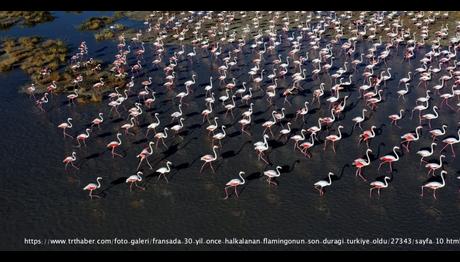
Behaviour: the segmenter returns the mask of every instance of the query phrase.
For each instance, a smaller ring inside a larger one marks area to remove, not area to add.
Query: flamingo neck
[[[279,175],[280,177],[280,171],[278,170],[282,167],[277,167],[276,169],[278,177]]]
[[[241,184],[245,184],[245,179],[243,178],[241,173],[240,172],[239,176],[242,180]]]
[[[122,144],[121,137],[120,139],[121,134],[119,134],[117,135],[117,139],[119,143],[120,146]]]
[[[396,148],[394,148],[393,151],[396,156],[396,160],[399,160],[399,156],[396,152]]]
[[[213,147],[214,159],[214,160],[217,159],[217,152],[215,151],[215,147]]]
[[[97,185],[98,183],[97,188],[99,188],[101,187],[100,181],[100,178],[97,179]]]

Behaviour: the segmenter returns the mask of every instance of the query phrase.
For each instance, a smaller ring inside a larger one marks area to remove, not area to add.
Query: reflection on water
[[[272,164],[268,166],[257,160],[252,144],[263,139],[261,123],[269,118],[272,110],[279,110],[285,106],[287,117],[295,117],[295,111],[302,106],[305,99],[311,101],[312,90],[319,87],[320,81],[307,79],[303,85],[304,91],[292,100],[293,107],[284,105],[282,97],[277,97],[272,108],[268,108],[263,91],[254,90],[254,123],[249,129],[253,136],[239,135],[238,116],[249,108],[237,101],[236,119],[224,116],[225,112],[220,102],[215,103],[220,125],[224,124],[229,127],[217,160],[214,164],[216,175],[207,167],[200,175],[201,155],[212,153],[211,142],[202,124],[200,112],[204,109],[202,88],[209,82],[209,67],[216,68],[221,65],[198,51],[200,62],[191,64],[188,59],[179,62],[177,93],[184,90],[183,84],[194,72],[199,76],[194,93],[187,100],[188,105],[184,107],[186,133],[166,140],[169,150],[159,146],[150,159],[153,171],[146,164],[141,167],[145,177],[140,185],[146,187],[146,191],[136,190],[131,191],[125,181],[136,169],[138,162],[136,156],[146,145],[145,126],[140,130],[134,128],[135,136],[123,136],[123,145],[118,150],[126,157],[113,159],[104,146],[114,139],[118,127],[127,121],[127,117],[109,117],[100,130],[94,130],[86,148],[77,149],[75,141],[62,139],[62,131],[55,127],[68,117],[73,117],[75,126],[71,131],[72,135],[81,133],[89,122],[101,112],[108,116],[107,99],[101,104],[67,106],[65,97],[55,97],[46,105],[47,113],[40,113],[28,97],[17,93],[20,86],[28,82],[27,76],[18,70],[0,75],[0,98],[2,133],[9,140],[0,147],[0,165],[3,171],[0,177],[0,240],[3,249],[26,249],[22,242],[24,237],[65,237],[71,235],[85,237],[173,237],[179,236],[222,237],[295,237],[328,238],[341,237],[392,237],[397,236],[432,237],[442,232],[446,236],[453,236],[460,209],[457,174],[460,164],[449,156],[447,186],[437,192],[438,200],[434,200],[429,192],[420,200],[420,185],[428,179],[425,168],[419,166],[419,157],[414,154],[418,148],[430,146],[431,139],[424,129],[421,140],[411,146],[411,153],[402,152],[400,161],[394,165],[390,187],[381,190],[381,198],[375,194],[369,199],[369,183],[385,174],[388,166],[377,172],[378,157],[391,153],[392,146],[400,144],[400,135],[413,130],[419,119],[410,120],[407,115],[399,124],[402,128],[391,126],[387,117],[403,107],[409,115],[417,97],[426,95],[424,89],[412,87],[418,81],[413,81],[405,105],[395,95],[399,79],[420,65],[417,58],[409,63],[399,63],[404,48],[400,48],[396,58],[393,53],[388,62],[392,68],[393,79],[388,81],[385,100],[362,124],[364,130],[377,125],[377,135],[371,143],[373,164],[362,172],[369,182],[356,177],[352,161],[365,155],[365,145],[357,146],[359,129],[352,130],[352,118],[361,114],[363,103],[357,91],[349,92],[347,108],[340,121],[344,126],[344,139],[336,144],[336,154],[329,148],[323,152],[324,135],[337,134],[337,124],[320,136],[320,143],[311,149],[312,158],[308,159],[298,152],[294,153],[292,141],[280,143],[270,139],[271,148],[268,158]],[[115,44],[109,41],[95,42],[92,33],[75,31],[75,26],[94,13],[77,15],[58,12],[58,18],[53,22],[37,26],[35,30],[14,28],[5,33],[11,35],[41,35],[49,37],[62,37],[74,46],[85,39],[92,54],[108,61],[116,53]],[[176,93],[164,89],[162,70],[147,67],[147,72],[136,79],[136,87],[140,89],[139,82],[151,76],[157,93],[157,100],[152,109],[141,117],[141,125],[156,121],[153,114],[159,112],[162,127],[170,123],[170,114],[177,110],[178,101],[174,99]],[[291,119],[293,134],[299,134],[301,129],[316,125],[318,117],[329,116],[328,105],[311,105],[305,123]],[[238,89],[242,82],[252,83],[247,74],[254,54],[246,51],[239,61],[239,68],[229,73],[236,79]],[[224,200],[224,184],[237,176],[239,169],[246,172],[247,184],[239,189],[239,200],[232,194],[229,200]],[[439,118],[432,123],[433,127],[448,124],[448,134],[455,134],[457,126],[456,113],[443,109]],[[81,189],[85,184],[95,181],[96,176],[103,176],[100,198],[92,201]],[[322,198],[312,185],[326,176],[329,170],[338,175]],[[279,165],[283,167],[278,186],[268,186],[262,173]],[[82,169],[63,171],[62,158],[73,151],[77,152],[77,165]],[[158,180],[154,170],[163,166],[167,160],[173,162],[173,170],[168,177],[169,182]],[[290,76],[277,82],[281,89],[290,86]],[[338,55],[333,71],[344,64],[343,57]],[[271,71],[273,57],[267,54],[265,65]],[[151,47],[147,47],[145,61],[152,61]],[[135,95],[129,98],[129,108],[138,99]],[[171,46],[167,50],[168,56],[179,47]],[[226,93],[215,88],[216,98]],[[285,56],[289,50],[281,46],[281,55]],[[427,50],[421,49],[416,57],[422,57]],[[323,79],[329,91],[330,83],[326,76]],[[361,75],[356,75],[356,83],[362,83]],[[310,64],[306,66],[307,72],[313,71]],[[364,51],[368,46],[356,45]],[[213,71],[214,80],[218,77]],[[434,104],[441,102],[436,98]],[[274,248],[267,246],[260,249]]]

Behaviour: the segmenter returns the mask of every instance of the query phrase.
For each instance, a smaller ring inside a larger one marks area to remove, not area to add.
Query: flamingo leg
[[[71,165],[78,170],[80,169],[72,163],[74,162],[71,162]]]
[[[229,195],[228,197],[228,191],[227,190],[229,186],[224,188],[226,195],[225,199],[224,197],[225,200],[228,199]]]
[[[213,167],[211,162],[210,161],[210,166],[213,172],[214,174],[215,172],[215,171]]]
[[[206,161],[202,166],[200,170],[200,173],[202,173],[204,167],[207,163]]]
[[[141,158],[137,167],[137,169],[138,171],[140,167],[142,162],[144,159],[145,158]]]

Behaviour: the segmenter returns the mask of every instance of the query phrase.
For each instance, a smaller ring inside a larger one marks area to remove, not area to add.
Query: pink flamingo
[[[328,175],[328,180],[330,181],[324,180],[320,180],[314,184],[314,188],[318,190],[320,194],[320,196],[323,196],[324,194],[324,187],[329,186],[333,183],[332,182],[331,176],[335,174],[331,173],[333,172],[329,172]]]
[[[58,128],[62,128],[63,130],[63,135],[65,139],[65,136],[68,136],[72,138],[72,139],[74,138],[70,135],[66,133],[66,129],[68,128],[72,128],[72,122],[71,124],[72,118],[68,118],[66,124],[65,122],[58,125]]]
[[[344,127],[341,125],[339,126],[338,127],[338,134],[340,135],[330,135],[326,137],[324,142],[325,144],[323,150],[325,150],[327,146],[327,141],[331,141],[333,145],[333,149],[334,153],[336,153],[335,148],[335,142],[340,141],[342,137],[341,131],[340,130]]]
[[[369,149],[369,140],[375,137],[375,133],[374,128],[375,130],[376,126],[371,126],[371,129],[369,130],[364,131],[361,135],[360,133],[358,144],[359,144],[364,141],[364,143],[365,141],[367,146]]]
[[[130,133],[129,130],[130,129],[134,127],[135,126],[134,121],[134,117],[131,117],[130,122],[130,123],[125,124],[120,127],[123,129],[125,129],[125,134],[128,134],[135,135],[134,133]]]
[[[71,94],[67,96],[67,97],[69,101],[69,106],[71,103],[74,104],[74,100],[78,97],[78,89],[75,89],[74,92],[76,94]]]
[[[100,124],[102,124],[104,120],[103,117],[103,113],[99,113],[99,118],[94,118],[96,119],[92,120],[91,131],[94,125],[97,125],[100,130]]]
[[[100,181],[98,180],[102,180],[102,177],[97,177],[96,182],[97,180],[97,185],[94,183],[89,183],[88,185],[83,188],[83,190],[87,190],[90,191],[89,196],[92,200],[93,197],[92,192],[97,189],[101,187]],[[96,195],[94,195],[94,197],[101,198],[100,196]]]
[[[241,179],[242,180],[238,179],[233,179],[226,183],[226,187],[224,188],[226,195],[227,196],[223,199],[228,199],[229,196],[228,193],[227,189],[231,187],[235,188],[234,189],[235,195],[236,193],[237,198],[239,198],[237,191],[237,187],[245,184],[245,180],[242,175],[243,175],[246,173],[242,171],[239,172],[239,176]]]
[[[358,175],[365,181],[368,181],[362,175],[362,168],[367,166],[370,165],[371,160],[370,162],[369,152],[373,152],[372,151],[371,149],[367,149],[366,152],[367,162],[366,160],[362,158],[358,158],[354,160],[353,165],[357,167],[356,174],[355,172],[355,176],[359,176]]]
[[[396,157],[392,155],[385,155],[381,157],[380,158],[381,162],[382,161],[379,166],[378,170],[380,170],[381,166],[386,163],[389,163],[390,167],[390,172],[392,172],[392,162],[395,162],[399,160],[399,156],[396,152],[396,149],[401,149],[397,146],[394,146],[393,149],[393,151],[396,156]]]
[[[311,142],[303,142],[303,143],[299,145],[299,147],[301,151],[304,155],[309,157],[310,158],[311,158],[311,154],[308,150],[312,147],[314,146],[314,140],[316,139],[316,135],[317,134],[313,133],[309,136],[311,137]]]
[[[64,164],[65,162],[65,170],[67,170],[67,167],[69,163],[76,169],[78,170],[79,168],[76,166],[75,166],[73,162],[76,161],[76,152],[72,152],[71,156],[67,156],[63,161]]]
[[[205,165],[209,163],[210,166],[213,172],[214,173],[215,173],[214,169],[211,163],[217,159],[216,147],[217,149],[218,147],[219,146],[215,145],[213,147],[214,156],[213,156],[209,154],[205,155],[200,158],[200,160],[205,162],[202,166],[200,170],[200,174],[202,172]]]
[[[158,179],[156,180],[158,180],[163,176],[168,184],[169,182],[166,176],[166,174],[167,174],[171,171],[170,166],[173,163],[169,161],[166,162],[166,167],[162,167],[156,170],[157,173],[159,173]]]
[[[149,162],[147,158],[153,154],[153,150],[152,146],[154,143],[152,140],[150,143],[149,141],[148,147],[145,148],[135,157],[140,158],[140,161],[137,168],[138,171],[143,160],[146,160],[147,164],[149,165],[150,169],[154,169],[153,168]],[[150,151],[147,150],[151,149],[150,150]]]
[[[144,174],[140,171],[138,171],[136,175],[132,175],[126,179],[126,183],[130,183],[130,191],[132,191],[132,188],[133,184],[137,187],[142,190],[145,190],[145,188],[137,185],[137,182],[141,182],[142,180],[141,174],[142,175]]]
[[[419,140],[419,130],[424,127],[420,126],[417,126],[416,128],[416,132],[415,136],[413,133],[407,133],[400,137],[404,140],[401,143],[401,145],[405,147],[408,153],[409,151],[410,142]],[[404,144],[407,143],[406,145]]]
[[[86,142],[84,141],[90,137],[89,133],[91,130],[92,129],[88,128],[84,131],[86,131],[86,133],[83,133],[79,135],[76,137],[78,144],[77,148],[78,147],[81,147],[80,141],[83,141],[83,143],[86,147]]]
[[[280,166],[275,167],[276,171],[274,170],[268,170],[264,172],[264,175],[267,176],[267,180],[268,184],[278,185],[276,183],[272,182],[272,179],[280,176],[280,171],[279,171],[282,167]]]
[[[459,128],[458,133],[459,138],[457,140],[455,137],[447,138],[442,141],[443,143],[444,141],[445,145],[441,150],[441,152],[449,145],[450,145],[452,152],[453,155],[451,156],[455,157],[455,153],[453,147],[453,145],[459,143],[460,141],[460,130]]]
[[[298,149],[298,143],[301,141],[305,140],[305,137],[304,132],[306,132],[306,130],[304,129],[301,130],[301,135],[295,135],[289,138],[294,141],[294,147],[293,147],[295,151],[296,146]]]
[[[439,164],[437,163],[428,163],[424,166],[429,169],[428,175],[432,172],[433,177],[435,172],[438,169],[442,168],[442,159],[446,156],[444,155],[440,155],[439,160]]]
[[[433,140],[432,141],[434,142],[438,136],[441,136],[446,134],[446,129],[448,126],[444,124],[442,126],[442,130],[440,129],[434,129],[429,131],[432,136]]]
[[[425,187],[433,190],[433,195],[434,199],[438,199],[436,197],[436,190],[445,186],[445,180],[444,175],[448,173],[446,172],[448,171],[442,170],[440,175],[442,180],[442,182],[441,183],[436,181],[434,181],[426,183],[423,185],[421,187],[422,190],[421,197],[423,197],[423,192]]]
[[[388,181],[386,181],[390,179],[390,177],[386,176],[384,178],[384,182],[378,181],[374,181],[370,183],[371,188],[370,189],[369,197],[372,197],[372,191],[375,189],[377,189],[378,195],[380,199],[380,189],[389,187],[388,186]]]
[[[111,141],[108,145],[107,143],[107,148],[111,148],[112,156],[114,158],[116,156],[122,157],[123,156],[114,152],[114,151],[117,147],[121,146],[122,142],[120,138],[120,136],[123,134],[121,133],[117,133],[117,138],[118,142],[116,141]]]
[[[163,132],[156,133],[154,137],[158,140],[157,141],[156,147],[157,149],[159,142],[158,144],[159,140],[161,140],[164,146],[164,147],[168,148],[165,143],[164,140],[164,139],[168,137],[167,132],[169,129],[166,127],[165,127]]]
[[[402,119],[402,114],[404,111],[404,109],[400,109],[399,114],[400,115],[396,114],[393,114],[388,116],[388,117],[391,121],[391,124],[393,124],[398,127],[400,128],[402,127],[398,126],[397,121],[401,119]]]

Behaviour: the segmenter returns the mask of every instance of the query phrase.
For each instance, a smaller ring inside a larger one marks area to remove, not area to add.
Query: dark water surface
[[[238,109],[234,111],[235,119],[224,115],[225,111],[220,101],[216,101],[214,109],[219,117],[219,126],[223,123],[228,127],[219,158],[214,164],[217,173],[213,175],[208,168],[200,175],[201,156],[212,152],[211,142],[199,113],[205,108],[203,87],[209,83],[209,71],[216,80],[219,65],[198,47],[198,54],[192,65],[188,59],[180,60],[175,92],[164,90],[162,70],[149,68],[136,81],[136,93],[143,87],[139,83],[152,75],[157,99],[152,109],[141,116],[141,129],[135,127],[136,136],[122,136],[123,145],[118,149],[125,157],[113,159],[105,146],[114,139],[119,127],[126,122],[127,114],[123,111],[121,119],[109,118],[108,99],[99,104],[68,106],[64,97],[55,97],[45,106],[47,113],[40,112],[26,95],[18,93],[18,88],[29,81],[27,76],[20,70],[0,74],[0,106],[2,127],[0,153],[0,249],[14,250],[35,249],[164,249],[168,250],[211,249],[290,249],[390,249],[390,246],[284,246],[280,245],[242,246],[225,245],[217,246],[128,246],[59,246],[55,245],[37,246],[24,245],[24,238],[49,239],[81,237],[92,238],[240,238],[370,238],[411,237],[417,238],[458,237],[459,198],[457,177],[460,164],[446,151],[447,186],[438,191],[438,200],[434,200],[429,191],[421,200],[420,187],[428,178],[426,169],[419,166],[419,158],[414,152],[430,145],[431,139],[425,124],[420,141],[412,144],[410,153],[405,152],[394,166],[393,178],[388,188],[381,191],[381,198],[369,198],[369,184],[354,175],[353,160],[365,155],[366,145],[357,146],[360,129],[353,130],[352,118],[360,115],[364,105],[356,89],[362,82],[362,66],[354,77],[355,87],[341,95],[349,95],[346,111],[330,132],[336,135],[338,123],[344,125],[344,138],[336,146],[336,155],[330,147],[323,152],[324,132],[320,136],[321,143],[312,149],[313,158],[308,159],[293,149],[292,140],[285,145],[275,140],[269,140],[271,167],[258,160],[252,144],[262,140],[262,123],[271,117],[271,110],[283,108],[283,98],[277,95],[276,104],[270,109],[263,91],[255,91],[253,121],[250,130],[252,137],[241,134],[238,122],[241,113],[249,108],[237,101]],[[424,88],[415,88],[418,78],[411,82],[411,90],[405,102],[397,100],[398,80],[421,65],[419,61],[426,51],[421,49],[410,63],[400,63],[404,48],[400,48],[396,57],[394,49],[388,62],[393,76],[384,92],[384,100],[362,125],[364,130],[375,124],[380,130],[371,143],[374,161],[363,172],[370,182],[386,174],[386,165],[378,172],[378,157],[391,153],[392,147],[400,144],[400,135],[413,131],[418,124],[418,117],[411,120],[409,116],[417,98],[425,94]],[[138,163],[136,156],[149,142],[144,136],[148,124],[155,121],[154,112],[160,113],[160,130],[170,123],[170,114],[177,110],[177,102],[170,99],[185,89],[183,83],[191,78],[193,71],[198,76],[193,93],[184,99],[185,131],[179,136],[169,136],[166,140],[169,150],[160,145],[150,160],[155,170],[165,165],[166,159],[174,163],[168,184],[163,180],[157,181],[157,174],[143,165],[145,191],[129,191],[126,178],[134,174]],[[58,36],[75,46],[86,40],[92,56],[111,61],[116,52],[115,44],[109,41],[95,42],[92,33],[75,31],[75,26],[96,13],[68,14],[59,12],[56,21],[28,29],[14,28],[4,34],[12,36],[27,35]],[[74,136],[81,133],[99,112],[103,112],[105,120],[101,130],[94,130],[87,142],[88,148],[76,149],[74,140],[63,139],[58,124],[72,116],[74,127],[67,131]],[[312,99],[312,90],[319,88],[320,80],[310,80],[311,64],[307,63],[307,80],[301,85],[305,90],[291,100],[293,106],[286,105],[287,118],[294,118],[296,110]],[[253,86],[247,74],[255,56],[247,45],[239,56],[239,66],[229,76],[237,78],[237,89],[244,80]],[[240,169],[246,172],[246,185],[240,188],[240,198],[223,200],[225,183],[236,177]],[[444,107],[440,112],[440,117],[432,122],[433,128],[448,124],[448,135],[456,135],[458,115]],[[321,107],[311,104],[304,128],[316,125],[318,117],[330,116],[326,92]],[[329,170],[339,175],[322,198],[313,187],[315,182],[326,177]],[[103,198],[90,200],[82,188],[99,176],[103,177],[101,189],[97,190]],[[264,170],[273,169],[278,165],[283,167],[278,186],[268,186],[262,174]],[[73,151],[77,152],[78,172],[71,167],[65,172],[62,160]],[[388,115],[397,113],[400,107],[408,110],[399,124],[402,129],[390,125]],[[395,246],[401,249],[458,249],[458,246],[406,246]],[[265,75],[271,72],[273,55],[265,54]],[[292,120],[292,134],[299,134],[303,122]],[[343,65],[344,56],[336,54],[333,71]],[[213,82],[216,98],[224,94],[217,80]],[[290,86],[292,80],[290,76],[277,82],[283,88]],[[438,159],[442,144],[439,140],[432,160]],[[134,94],[125,104],[129,109],[138,99]],[[324,75],[321,80],[326,83],[326,91],[331,86],[328,77]],[[143,62],[149,65],[154,56],[147,54]],[[358,44],[358,53],[367,51],[367,46]],[[436,96],[426,113],[441,100]],[[380,73],[385,64],[379,64],[374,72]],[[168,47],[166,58],[177,47]],[[285,45],[282,52],[283,58],[289,50]],[[440,92],[450,92],[450,84]],[[278,135],[280,127],[276,126],[273,131]],[[145,53],[153,53],[150,46]],[[266,77],[264,87],[270,84]],[[449,103],[455,105],[456,97]],[[186,45],[186,53],[192,50]]]

